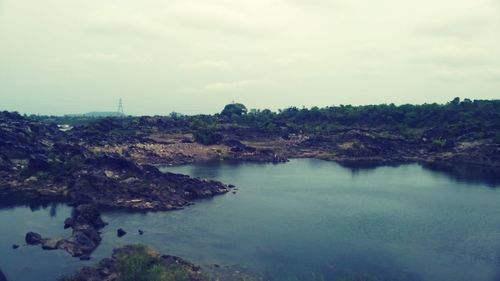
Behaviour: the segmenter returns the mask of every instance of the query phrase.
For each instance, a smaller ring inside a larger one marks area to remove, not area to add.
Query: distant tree
[[[225,106],[221,113],[222,116],[232,117],[233,115],[240,116],[244,115],[246,114],[248,110],[247,109],[243,104],[239,103],[233,103]]]
[[[217,132],[215,128],[202,128],[202,129],[195,130],[193,134],[195,141],[201,144],[206,145],[211,145],[219,143],[222,139],[223,137],[221,134]]]
[[[460,103],[460,99],[459,97],[455,97],[450,103],[450,104],[455,105],[459,105]]]

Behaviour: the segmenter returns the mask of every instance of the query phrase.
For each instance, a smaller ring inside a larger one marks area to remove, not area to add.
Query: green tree
[[[245,115],[248,111],[246,107],[243,104],[239,103],[233,103],[225,106],[221,113],[222,116],[232,117],[233,115],[240,116]]]

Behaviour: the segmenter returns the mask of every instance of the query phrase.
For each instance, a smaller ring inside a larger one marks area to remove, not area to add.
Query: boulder
[[[7,279],[1,270],[0,271],[0,281],[7,281]]]
[[[53,250],[58,249],[58,246],[60,242],[62,239],[58,238],[48,238],[46,239],[42,239],[41,246],[42,244],[42,249],[47,250]]]
[[[128,233],[125,231],[121,228],[120,227],[117,231],[117,237],[121,238],[122,237],[126,235]]]
[[[37,245],[41,243],[42,242],[42,238],[40,234],[33,232],[28,232],[25,237],[25,240],[28,245]]]

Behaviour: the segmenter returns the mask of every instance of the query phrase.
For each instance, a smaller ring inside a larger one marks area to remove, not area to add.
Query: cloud
[[[469,38],[478,37],[482,36],[486,32],[490,31],[491,29],[495,29],[495,23],[491,20],[479,17],[471,17],[445,22],[438,22],[421,27],[416,30],[417,34],[419,34],[431,37],[442,38]]]
[[[276,59],[272,62],[275,64],[285,66],[289,66],[308,63],[313,62],[314,60],[312,55],[308,53],[295,53],[288,56],[284,56]]]
[[[93,53],[82,53],[75,56],[77,60],[89,62],[94,63],[112,63],[135,64],[142,64],[147,63],[151,61],[151,59],[146,57],[136,57],[130,56],[120,55],[113,53],[104,53],[97,52]]]
[[[89,15],[87,22],[87,29],[91,31],[108,35],[122,35],[145,36],[158,36],[164,32],[164,28],[159,24],[154,21],[154,17],[143,15],[140,12],[113,5],[111,6],[104,7],[94,11]]]
[[[201,60],[203,61],[191,62],[193,63],[188,63],[181,65],[181,67],[188,70],[201,71],[214,71],[231,72],[235,70],[233,66],[233,65],[226,61],[222,60]]]
[[[426,63],[436,64],[453,68],[473,67],[478,66],[489,65],[495,62],[487,49],[479,48],[470,48],[450,45],[443,47],[431,49],[417,56],[417,60]]]
[[[239,81],[221,82],[210,83],[198,88],[187,88],[181,89],[181,92],[188,93],[216,93],[237,92],[241,92],[247,90],[263,87],[267,87],[275,83],[269,80],[237,80]]]
[[[254,14],[250,14],[242,9],[238,9],[225,5],[203,4],[199,3],[195,4],[182,2],[171,8],[168,12],[169,18],[181,26],[197,30],[221,33],[228,35],[234,35],[256,37],[264,36],[271,31],[270,26],[264,21],[262,16],[258,17]]]

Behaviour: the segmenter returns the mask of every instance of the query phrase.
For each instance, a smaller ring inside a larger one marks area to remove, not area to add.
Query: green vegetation
[[[231,117],[236,116],[241,116],[246,114],[248,110],[247,109],[243,104],[239,103],[233,103],[225,106],[225,107],[221,113],[221,116]]]
[[[223,137],[222,136],[222,135],[216,132],[218,131],[214,128],[204,128],[196,130],[193,134],[193,136],[196,142],[206,145],[211,145],[216,144],[221,141]]]
[[[431,142],[437,139],[436,146],[441,144],[437,142],[453,140],[459,137],[467,139],[492,139],[495,143],[500,143],[500,100],[462,100],[457,98],[445,104],[401,105],[387,104],[359,106],[344,105],[324,107],[300,108],[292,107],[274,112],[270,110],[249,110],[243,105],[238,103],[228,104],[220,114],[187,116],[178,114],[159,117],[138,117],[93,119],[76,130],[80,137],[89,138],[100,135],[112,138],[117,135],[134,137],[140,131],[159,129],[165,132],[174,133],[192,133],[198,142],[205,144],[213,144],[219,141],[219,133],[232,132],[263,134],[269,136],[285,136],[289,134],[300,134],[305,133],[311,135],[333,134],[346,129],[360,128],[376,129],[386,132],[385,138],[400,135],[411,140],[418,140],[425,138]],[[39,116],[38,120],[54,123],[70,123],[67,117],[56,118]]]
[[[116,267],[110,267],[114,270],[116,268],[119,281],[192,281],[190,267],[179,264],[165,264],[160,255],[144,245],[134,245],[136,246],[131,246],[127,252],[119,254],[116,261]],[[62,277],[57,280],[61,281],[84,281],[89,280],[90,276],[88,271],[82,270],[70,277]],[[204,280],[199,278],[198,278],[195,280]]]
[[[190,279],[188,271],[180,266],[174,266],[167,268],[162,264],[159,256],[151,250],[144,246],[140,245],[135,246],[135,252],[131,254],[122,255],[118,257],[118,269],[120,278],[118,279],[121,281],[189,281]]]

